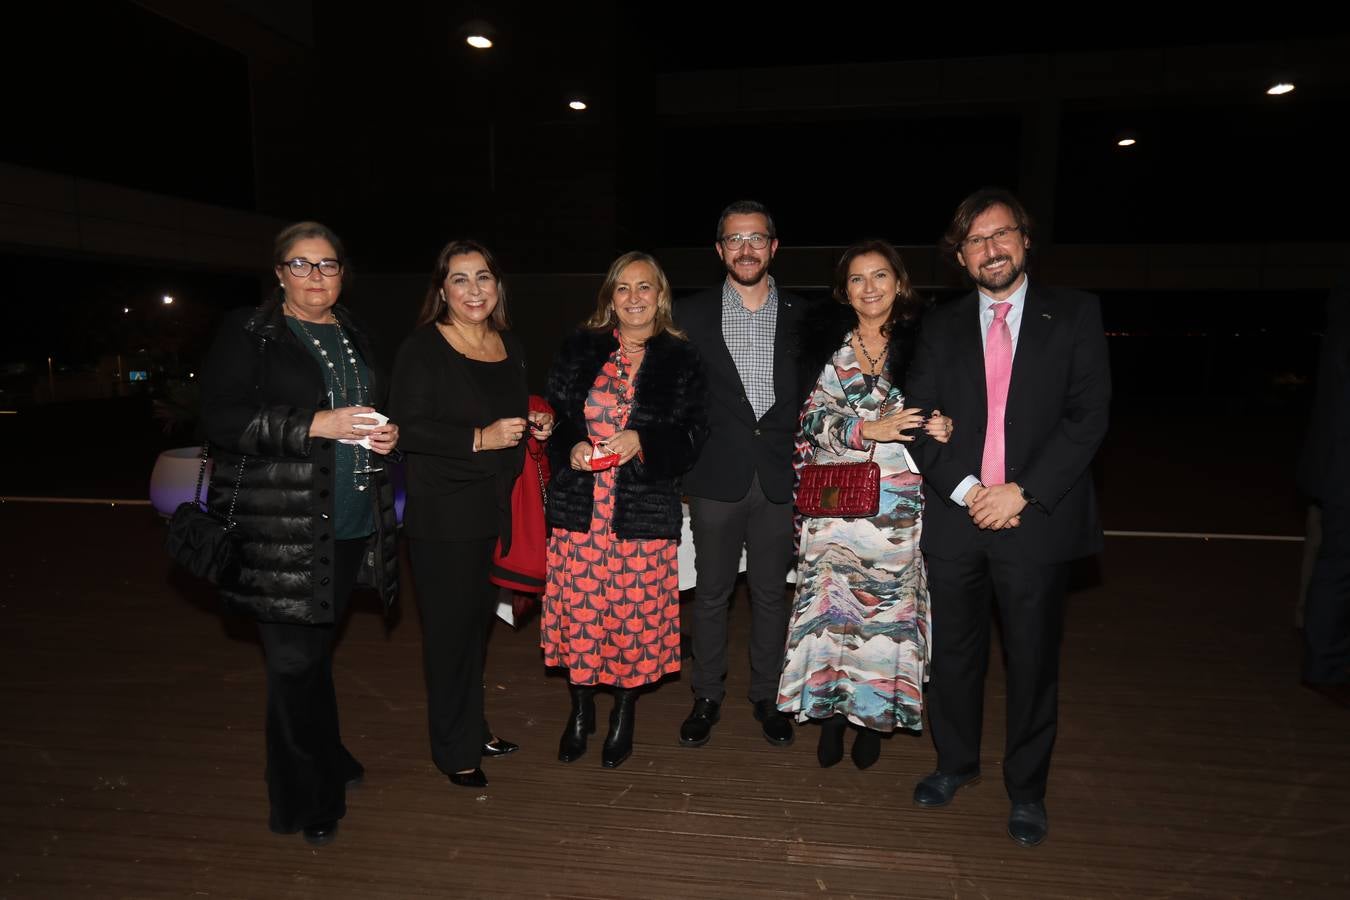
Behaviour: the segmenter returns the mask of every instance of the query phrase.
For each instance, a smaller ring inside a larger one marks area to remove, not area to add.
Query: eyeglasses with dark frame
[[[723,236],[720,242],[728,251],[736,251],[740,249],[747,243],[754,249],[759,250],[765,249],[772,240],[771,236],[761,233],[742,234],[738,233]]]
[[[340,260],[324,258],[316,263],[302,257],[298,257],[286,261],[282,264],[297,278],[307,278],[316,267],[323,276],[334,277],[341,273],[343,264]]]
[[[1004,247],[1013,237],[1022,230],[1020,225],[1011,225],[997,230],[988,235],[971,235],[962,240],[961,247],[965,252],[972,253],[979,251],[989,242]]]

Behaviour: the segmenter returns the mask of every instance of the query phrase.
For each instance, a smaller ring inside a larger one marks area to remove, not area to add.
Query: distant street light
[[[1268,88],[1266,92],[1268,95],[1277,96],[1287,94],[1295,90],[1295,86],[1292,82],[1281,81]]]
[[[130,307],[128,307],[124,306],[122,310],[123,314],[129,314],[130,310]]]
[[[493,41],[484,35],[474,34],[466,37],[466,43],[470,46],[476,49],[490,49],[493,45]]]
[[[587,103],[580,99],[573,99],[568,104],[569,108],[576,111],[583,111],[587,109]]]
[[[1117,146],[1124,147],[1129,147],[1134,146],[1137,142],[1135,138],[1127,137],[1117,141]]]
[[[170,305],[174,303],[174,298],[170,295],[165,295],[161,298],[164,305]]]

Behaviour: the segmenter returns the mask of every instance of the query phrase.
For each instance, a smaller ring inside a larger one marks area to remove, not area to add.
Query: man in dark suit
[[[938,757],[937,771],[918,783],[913,798],[920,807],[940,807],[950,802],[957,789],[979,778],[984,683],[989,652],[992,597],[998,605],[1007,665],[1007,737],[1002,773],[1011,804],[1008,834],[1026,847],[1041,843],[1048,831],[1044,797],[1056,729],[1059,656],[1068,561],[1101,551],[1102,539],[1089,465],[1107,429],[1110,388],[1109,360],[1096,296],[1030,283],[1025,269],[1031,244],[1030,221],[1019,201],[1006,191],[984,189],[961,202],[942,244],[974,282],[977,290],[928,314],[905,385],[908,405],[941,409],[957,423],[950,443],[920,442],[912,449],[926,480],[922,543],[932,599],[932,663],[928,699],[929,721]]]
[[[1304,643],[1303,682],[1340,703],[1350,706],[1350,273],[1343,273],[1327,304],[1327,324],[1322,343],[1314,405],[1307,437],[1298,466],[1298,486],[1321,508],[1322,536],[1308,585],[1304,615]]]
[[[762,204],[743,200],[726,207],[718,221],[715,248],[728,273],[722,284],[676,303],[675,318],[703,358],[709,391],[709,437],[693,470],[685,476],[697,563],[694,616],[692,689],[696,698],[692,712],[681,726],[680,741],[688,747],[707,743],[726,693],[728,605],[745,547],[751,616],[751,682],[748,695],[767,741],[786,747],[793,739],[791,720],[776,709],[777,686],[783,660],[788,606],[784,583],[792,554],[792,453],[798,418],[794,336],[805,302],[778,289],[768,270],[778,244],[772,218]]]

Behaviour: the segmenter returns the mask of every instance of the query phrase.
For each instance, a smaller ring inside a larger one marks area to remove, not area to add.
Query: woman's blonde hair
[[[612,263],[598,293],[596,308],[585,324],[588,328],[603,330],[614,327],[617,321],[613,308],[613,296],[621,274],[630,265],[640,262],[647,263],[653,270],[658,291],[657,308],[654,323],[653,335],[665,332],[683,340],[686,335],[674,325],[672,305],[672,291],[666,275],[654,257],[644,252],[631,251],[622,255]]]

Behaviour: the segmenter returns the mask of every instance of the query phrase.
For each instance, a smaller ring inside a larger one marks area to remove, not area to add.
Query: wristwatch
[[[1019,484],[1018,487],[1020,495],[1027,505],[1032,505],[1038,504],[1036,498],[1029,493],[1023,486]]]

